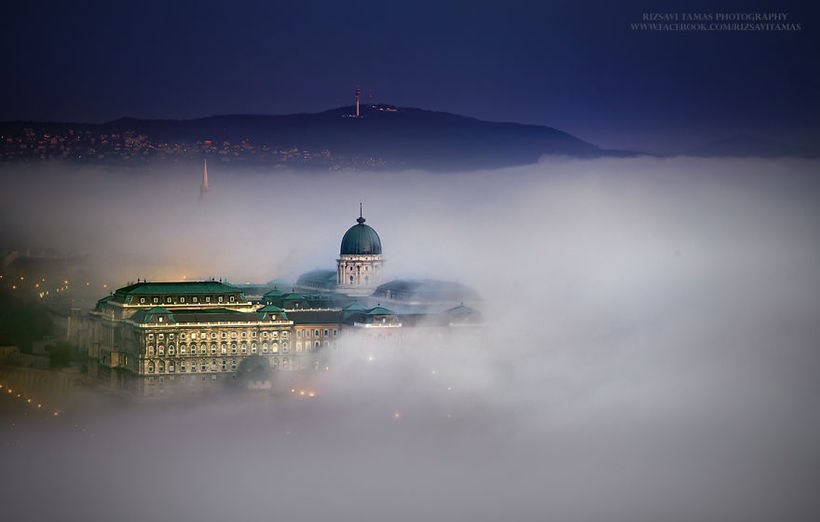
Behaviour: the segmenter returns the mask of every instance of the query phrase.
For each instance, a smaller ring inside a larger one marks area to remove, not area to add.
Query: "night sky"
[[[195,2],[160,3],[126,2],[19,2],[6,6],[0,24],[0,41],[3,51],[3,80],[0,84],[0,119],[51,120],[101,122],[127,116],[146,118],[191,118],[216,114],[313,112],[352,103],[352,89],[357,85],[376,102],[453,112],[485,119],[543,124],[557,127],[599,145],[668,152],[738,133],[751,133],[810,146],[820,137],[820,37],[817,28],[819,10],[801,2],[684,2],[501,2],[273,2]],[[629,29],[646,11],[785,12],[804,28],[799,32],[712,33],[638,32]]]

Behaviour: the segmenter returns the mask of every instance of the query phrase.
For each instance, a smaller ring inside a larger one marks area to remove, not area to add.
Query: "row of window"
[[[187,298],[181,295],[176,302],[172,296],[166,296],[164,302],[170,304],[174,303],[187,304]],[[207,303],[211,303],[213,297],[215,302],[221,303],[225,302],[224,296],[220,295],[219,296],[203,296],[203,302]],[[152,304],[159,304],[162,299],[158,296],[148,298],[144,297],[140,297],[140,304],[146,304],[150,298]],[[193,296],[191,299],[191,303],[199,303],[200,301],[199,296]],[[236,302],[236,296],[230,295],[228,298],[228,302],[232,303]]]
[[[230,352],[233,355],[240,353],[244,355],[248,354],[248,346],[244,343],[238,348],[234,343],[230,347],[224,343],[218,347],[214,342],[210,347],[210,355],[226,355]],[[298,341],[295,346],[295,352],[309,352],[313,348],[317,349],[323,346],[330,346],[330,342],[326,340],[323,342],[317,340],[312,343],[309,340],[304,343]],[[193,345],[189,348],[184,345],[179,345],[179,355],[184,355],[197,356],[197,346]],[[261,353],[265,354],[269,353],[279,353],[279,343],[272,343],[269,348],[268,343],[262,343]],[[156,351],[156,355],[162,356],[166,355],[166,350],[163,345],[159,345]],[[146,352],[148,356],[155,356],[154,345],[148,345]],[[250,350],[250,354],[257,354],[258,352],[256,343],[251,343]],[[169,345],[167,351],[167,355],[171,356],[175,355],[175,349],[173,345]],[[199,348],[201,355],[208,355],[208,347],[204,345]],[[288,353],[288,342],[282,342],[282,353]]]
[[[217,350],[223,355],[228,353],[228,349],[233,354],[241,353],[248,354],[248,344],[243,342],[237,347],[236,343],[232,343],[229,347],[225,342],[218,346],[215,342],[210,344],[210,354],[217,354]],[[206,355],[209,347],[205,344],[198,346],[193,342],[190,347],[184,344],[179,344],[179,355],[196,355],[198,347],[200,355]],[[279,343],[274,342],[270,344],[270,353],[279,353]],[[166,355],[166,349],[164,345],[158,345],[156,351],[157,355]],[[175,355],[176,351],[174,345],[168,345],[167,350],[167,355]],[[154,345],[148,345],[145,352],[149,355],[155,355]],[[257,354],[257,342],[250,343],[250,353]],[[282,341],[281,346],[283,352],[288,353],[288,341]],[[262,343],[261,352],[268,353],[269,349],[268,343]],[[301,348],[301,342],[297,345]]]
[[[253,330],[250,334],[246,331],[239,332],[233,331],[230,332],[230,338],[235,339],[238,337],[245,338],[249,337],[253,338],[257,338],[257,331]],[[198,338],[207,339],[209,335],[206,331],[199,334],[194,332],[190,334],[190,339],[194,340]],[[268,332],[269,331],[264,331],[260,333],[262,338],[270,337],[275,338],[279,337],[279,332],[277,331]],[[229,338],[228,332],[223,331],[218,335],[223,339]],[[216,339],[218,336],[216,332],[210,332],[210,339]],[[179,338],[183,340],[188,338],[186,333],[180,333]],[[155,333],[148,333],[148,340],[153,340],[155,337]],[[284,338],[288,337],[288,331],[282,331],[280,335]],[[156,335],[158,339],[164,339],[166,334],[160,333]],[[175,339],[175,334],[170,332],[168,335],[168,339]],[[325,330],[325,335],[327,335],[328,330]],[[336,335],[336,330],[334,330],[334,335]],[[316,330],[318,336],[319,330]]]
[[[165,361],[160,361],[156,362],[150,361],[146,364],[146,373],[173,373],[177,372],[184,373],[188,372],[192,373],[201,372],[236,371],[237,365],[236,359],[230,361],[226,360],[211,360],[210,363],[206,360],[189,362],[183,361],[176,365],[174,361],[170,361],[166,365]],[[288,368],[290,364],[289,358],[284,357],[281,362],[282,368]],[[275,358],[273,362],[274,367],[278,367],[280,363],[279,359]]]
[[[319,337],[322,335],[326,337],[329,336],[330,330],[326,329],[322,330],[318,329],[313,330],[314,337]],[[297,338],[302,337],[303,331],[305,337],[311,337],[311,330],[297,330],[296,332]],[[333,336],[338,336],[338,330],[333,328],[332,332]]]

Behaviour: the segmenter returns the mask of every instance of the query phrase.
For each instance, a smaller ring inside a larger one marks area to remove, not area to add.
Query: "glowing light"
[[[68,285],[69,283],[69,281],[68,280],[64,280],[64,284]]]
[[[452,386],[448,386],[447,391],[452,391],[453,387]]]
[[[374,358],[372,355],[368,357],[368,361],[373,361],[374,359]]]
[[[395,411],[393,415],[394,419],[399,419],[400,417],[400,413]]]
[[[58,416],[59,414],[59,412],[58,411],[54,411],[53,414],[53,416]]]
[[[103,284],[103,288],[107,288],[108,286],[108,284]]]
[[[31,399],[27,399],[27,403],[31,403],[32,402]]]
[[[20,280],[23,281],[24,280],[24,276],[20,276]]]
[[[305,394],[306,393],[302,390],[301,392],[300,390],[300,396],[304,396]]]
[[[308,396],[311,397],[315,397],[315,393],[313,392],[309,392]]]
[[[37,408],[41,408],[42,406],[43,405],[38,403],[37,406]]]

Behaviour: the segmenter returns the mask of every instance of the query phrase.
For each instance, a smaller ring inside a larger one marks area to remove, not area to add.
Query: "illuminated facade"
[[[402,326],[452,326],[456,324],[477,324],[478,313],[462,306],[438,313],[415,313],[402,315],[379,305],[366,307],[367,297],[382,280],[383,261],[380,237],[365,221],[360,212],[357,223],[344,234],[336,271],[313,271],[300,278],[300,286],[320,290],[315,293],[281,292],[275,288],[252,303],[238,287],[216,281],[138,282],[119,289],[99,301],[89,317],[88,356],[102,367],[146,377],[153,383],[155,377],[178,376],[235,375],[248,358],[277,370],[307,370],[320,368],[323,350],[335,348],[343,334],[358,330],[364,342],[401,342]]]

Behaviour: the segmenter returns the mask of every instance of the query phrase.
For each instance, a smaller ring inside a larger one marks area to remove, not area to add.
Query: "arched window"
[[[148,355],[154,355],[154,347],[153,345],[149,345],[147,348]]]
[[[278,343],[274,342],[273,344],[272,342],[272,352],[274,353],[278,353],[279,350]]]
[[[216,343],[212,343],[211,346],[211,352],[212,354],[216,354],[217,350],[217,345]]]
[[[174,349],[175,351],[174,345],[169,345],[168,348],[168,354],[170,355],[174,355]]]
[[[155,371],[155,366],[153,362],[149,362],[148,365],[148,373],[154,373]]]
[[[351,275],[349,278],[351,285],[354,281],[354,277]]]
[[[160,373],[164,373],[165,371],[165,365],[164,361],[160,361],[158,365],[158,372]]]
[[[222,355],[227,354],[227,345],[224,343],[221,344],[220,351]]]
[[[159,345],[158,350],[158,354],[160,355],[164,355],[165,351],[165,349],[163,345]]]

